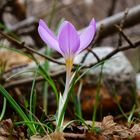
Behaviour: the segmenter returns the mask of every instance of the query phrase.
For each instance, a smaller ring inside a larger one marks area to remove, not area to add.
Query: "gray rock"
[[[129,77],[128,75],[129,73],[132,77],[136,76],[133,74],[135,73],[133,68],[129,61],[125,56],[123,52],[120,52],[118,53],[112,57],[112,58],[105,62],[103,70],[104,75],[105,74],[109,74],[109,76],[113,76],[117,77],[116,76],[121,74],[121,77],[125,75],[127,75],[127,77]],[[97,47],[99,48],[94,48],[93,51],[97,54],[100,59],[104,57],[108,54],[113,51],[113,48],[109,47]],[[92,55],[94,54],[89,53],[84,62],[85,65],[87,65],[97,62],[96,58]],[[82,59],[86,52],[85,50],[84,52],[77,56],[75,60],[75,64],[76,62],[78,65],[79,61],[80,63]],[[90,73],[99,73],[100,71],[100,67],[99,67],[95,69],[94,68],[90,70]]]
[[[134,49],[130,49],[126,51],[125,52],[126,57],[128,58],[134,68],[136,72],[139,72],[140,70],[140,47],[138,47]]]
[[[105,86],[107,88],[109,95],[113,97],[114,95],[121,96],[120,103],[125,110],[126,111],[130,109],[133,105],[135,101],[135,97],[136,91],[135,93],[136,83],[135,72],[131,64],[124,54],[123,52],[119,52],[111,58],[104,63],[103,70],[103,78],[102,76],[103,86]],[[98,78],[101,71],[101,66],[99,66],[95,68],[94,67],[90,69],[90,70],[83,79],[84,79],[84,84],[90,85],[90,87],[96,85],[97,85]],[[107,55],[108,54],[113,51],[113,48],[109,47],[97,47],[99,48],[94,48],[93,51],[97,54],[100,59]],[[87,65],[93,63],[97,61],[93,54],[89,53],[84,63],[85,64]],[[75,58],[75,63],[77,63],[81,62],[82,59],[86,52],[87,51],[85,51]]]

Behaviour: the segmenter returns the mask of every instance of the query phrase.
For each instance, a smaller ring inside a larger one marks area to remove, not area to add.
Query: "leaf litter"
[[[116,123],[114,122],[113,118],[114,117],[110,115],[103,118],[102,122],[95,122],[95,128],[99,128],[99,129],[98,133],[94,131],[94,132],[88,130],[84,125],[80,126],[77,125],[77,131],[79,128],[79,131],[75,132],[71,131],[75,126],[76,128],[76,124],[72,124],[71,127],[72,129],[68,131],[62,133],[60,132],[54,132],[50,134],[43,136],[43,137],[38,134],[35,135],[29,138],[27,138],[26,134],[25,129],[18,128],[14,128],[14,126],[11,120],[12,119],[7,119],[0,122],[0,140],[10,140],[8,139],[15,140],[29,140],[27,139],[34,140],[67,140],[71,139],[96,140],[124,140],[131,139],[136,140],[140,139],[140,123],[136,123],[132,125],[127,125]],[[87,121],[87,123],[89,126],[93,123],[91,121]]]

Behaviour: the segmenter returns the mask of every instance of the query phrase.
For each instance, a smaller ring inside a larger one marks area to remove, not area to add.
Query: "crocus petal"
[[[56,39],[56,37],[53,32],[49,29],[45,22],[41,19],[39,21],[39,26],[42,26],[52,37]]]
[[[38,31],[40,36],[45,43],[51,48],[57,51],[62,54],[62,52],[59,47],[58,42],[54,37],[53,39],[53,35],[52,37],[49,32],[46,30],[45,30],[43,26],[39,25],[38,27]]]
[[[87,47],[88,47],[88,46],[91,42],[95,34],[96,28],[96,24],[94,18],[90,23],[88,27],[81,33],[80,38],[80,47],[78,51],[76,52],[79,53]]]
[[[96,30],[96,22],[94,18],[93,18],[90,23],[89,25],[92,25]]]
[[[64,21],[64,22],[61,27],[58,34],[58,38],[59,46],[64,55],[64,57],[71,57],[69,56],[74,55],[79,48],[80,44],[80,40],[76,30],[74,26],[69,22],[68,21]]]

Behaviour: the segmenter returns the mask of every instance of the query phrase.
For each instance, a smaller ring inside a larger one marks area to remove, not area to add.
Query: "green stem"
[[[58,104],[60,105],[57,107],[61,108],[60,113],[60,115],[58,115],[58,119],[57,128],[58,131],[61,131],[64,117],[65,112],[68,100],[68,96],[69,98],[68,94],[70,85],[71,76],[71,72],[73,63],[73,59],[66,61],[66,83],[64,91],[62,98],[63,99],[58,98],[60,99],[58,100],[62,100],[62,104]]]
[[[71,77],[71,72],[72,66],[68,65],[66,65],[66,82],[65,89],[63,95],[64,102],[66,100],[69,89]]]
[[[0,117],[0,122],[3,118],[6,110],[6,105],[7,101],[5,97],[4,96],[3,105],[2,111]]]
[[[93,112],[92,123],[92,130],[94,130],[95,122],[96,118],[96,114],[99,101],[100,87],[101,89],[102,81],[103,72],[103,68],[104,62],[101,66],[101,71],[99,77],[98,85],[95,97],[95,103],[93,108]]]

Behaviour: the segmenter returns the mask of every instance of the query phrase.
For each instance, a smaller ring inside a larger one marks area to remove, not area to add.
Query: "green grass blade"
[[[46,128],[52,132],[54,131],[49,127],[47,127],[49,126],[45,124],[40,122],[28,121],[21,121],[19,122],[14,122],[14,125],[19,126],[17,125],[26,124],[32,124],[36,125],[41,126],[44,131],[45,132],[46,132],[45,128]]]
[[[40,73],[45,79],[49,84],[54,92],[55,93],[57,105],[58,105],[58,95],[59,95],[56,87],[54,82],[47,72],[48,71],[45,71],[43,67],[39,65],[39,68],[40,72],[39,70]]]
[[[29,114],[31,121],[33,121],[32,112],[33,114],[33,108],[36,108],[34,107],[33,106],[34,94],[35,90],[34,92],[35,87],[35,83],[38,71],[38,66],[37,69],[36,69],[34,78],[32,84],[30,98],[30,114],[29,112],[30,116]],[[34,128],[35,130],[35,125]]]
[[[72,96],[74,97],[73,98],[75,99],[73,99],[75,111],[76,115],[77,113],[79,117],[80,116],[82,118],[81,103],[80,102],[80,94],[82,90],[83,83],[81,80],[80,82],[77,94]]]
[[[10,95],[3,87],[4,86],[0,85],[0,90],[1,94],[5,97],[10,104],[13,109],[18,113],[22,120],[27,121],[31,121],[29,119],[18,104],[16,102]],[[28,124],[27,125],[32,133],[33,134],[37,133],[36,132],[33,126],[34,125]]]
[[[130,123],[131,123],[131,121],[135,111],[136,105],[134,104],[129,116],[128,115],[128,119],[127,122]]]
[[[5,97],[4,96],[3,102],[3,106],[2,111],[0,115],[0,122],[3,118],[6,110],[6,107],[7,101]]]

